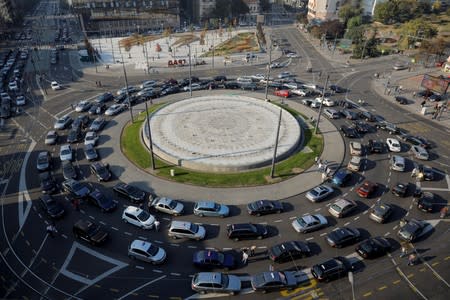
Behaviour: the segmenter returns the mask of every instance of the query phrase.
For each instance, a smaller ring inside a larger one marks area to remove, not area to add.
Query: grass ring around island
[[[319,157],[323,149],[323,137],[319,134],[314,134],[314,129],[302,126],[303,136],[303,145],[300,151],[275,164],[274,178],[270,178],[271,166],[250,171],[234,173],[212,173],[200,172],[179,167],[168,163],[157,158],[155,160],[155,170],[151,170],[151,162],[150,153],[144,144],[141,137],[141,131],[147,113],[143,112],[136,117],[134,123],[127,123],[123,128],[120,141],[121,149],[124,154],[133,164],[155,176],[176,182],[194,185],[213,187],[238,187],[263,185],[277,183],[290,178],[299,174],[311,167],[314,163],[314,158]],[[288,107],[283,106],[283,108],[304,123],[306,119],[298,112]],[[149,113],[153,112],[166,104],[166,103],[152,105],[149,109]],[[170,170],[175,170],[175,176],[171,177]]]

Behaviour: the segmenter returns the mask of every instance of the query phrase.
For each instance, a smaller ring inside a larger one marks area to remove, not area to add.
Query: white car
[[[202,85],[198,83],[191,83],[191,88],[189,85],[184,87],[183,90],[186,91],[190,91],[190,87],[192,90],[193,91],[202,89]]]
[[[8,86],[10,91],[18,91],[19,89],[19,88],[16,81],[12,81],[14,82],[10,82]]]
[[[291,77],[291,74],[288,72],[282,72],[276,76],[280,79],[287,78]]]
[[[286,55],[286,56],[290,58],[297,58],[298,56],[296,53],[292,52],[291,52]]]
[[[251,76],[252,78],[252,79],[260,81],[261,80],[265,79],[267,77],[263,74],[256,74]]]
[[[156,84],[157,82],[154,80],[147,80],[149,81],[144,81],[139,87],[142,89],[149,88],[153,88]]]
[[[114,116],[118,114],[127,108],[126,107],[124,104],[115,104],[111,106],[105,111],[105,115],[110,116]]]
[[[293,94],[304,97],[308,95],[309,93],[306,91],[302,89],[292,89],[291,92]]]
[[[310,107],[314,108],[318,108],[320,107],[320,103],[322,102],[315,100],[317,99],[315,99],[311,101]]]
[[[84,144],[85,146],[90,144],[94,146],[96,146],[96,145],[98,141],[99,137],[96,132],[92,131],[88,131],[90,132],[87,132],[85,137]]]
[[[128,251],[128,256],[132,259],[137,259],[154,264],[158,264],[163,263],[166,258],[166,254],[165,250],[157,246],[156,246],[149,242],[140,240],[134,240],[130,245]]]
[[[52,90],[60,90],[61,88],[61,86],[57,83],[59,82],[53,81],[52,80],[51,85]]]
[[[155,220],[156,220],[154,216],[150,214],[146,211],[138,207],[132,206],[128,206],[123,212],[122,217],[122,219],[125,223],[129,223],[143,229],[152,229],[154,226]]]
[[[58,139],[58,135],[56,131],[52,130],[48,132],[45,139],[45,144],[48,145],[52,145],[56,144]]]
[[[323,105],[328,106],[326,107],[331,107],[335,105],[335,102],[332,100],[326,97],[324,97],[323,100]],[[322,102],[322,98],[321,97],[317,97],[315,100],[319,102],[319,103]]]
[[[387,138],[386,142],[388,147],[389,151],[394,152],[401,152],[401,146],[400,142],[396,139],[392,138]]]
[[[22,95],[18,96],[16,98],[16,105],[18,106],[22,106],[26,104],[26,100],[24,96]]]
[[[67,145],[62,145],[60,149],[60,154],[59,154],[61,162],[62,161],[72,161],[73,159],[73,152],[70,144],[65,144]]]
[[[91,107],[91,103],[89,101],[85,100],[84,100],[82,101],[81,101],[76,105],[75,110],[77,112],[83,112],[87,111]]]

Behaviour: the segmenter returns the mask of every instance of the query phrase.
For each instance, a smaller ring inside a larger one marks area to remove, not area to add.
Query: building
[[[309,0],[308,5],[308,12],[307,16],[309,21],[318,20],[322,21],[329,20],[333,20],[338,18],[338,11],[341,4],[343,0]]]
[[[166,28],[176,28],[180,26],[179,11],[179,0],[69,0],[69,5],[71,5],[75,13],[82,17],[85,30],[89,33],[124,35],[137,32],[137,33],[146,32],[150,30],[163,30]]]
[[[256,16],[257,15],[260,13],[261,13],[261,9],[260,2],[259,0],[243,0],[247,5],[249,8],[249,14],[252,15]]]

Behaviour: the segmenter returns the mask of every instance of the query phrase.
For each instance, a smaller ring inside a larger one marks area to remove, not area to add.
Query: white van
[[[327,108],[324,111],[325,115],[331,119],[338,119],[340,116],[339,112],[333,109]]]
[[[390,160],[390,169],[393,170],[397,171],[404,172],[405,168],[405,158],[401,156],[395,155],[393,155]]]
[[[362,146],[360,142],[355,142],[353,141],[349,143],[350,153],[352,155],[361,156],[362,154]]]
[[[240,76],[242,77],[238,77],[236,81],[236,82],[240,84],[245,83],[251,83],[253,82],[251,77],[247,76]]]

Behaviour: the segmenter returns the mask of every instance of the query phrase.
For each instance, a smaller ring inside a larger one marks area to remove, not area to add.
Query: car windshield
[[[338,205],[334,204],[330,206],[332,207],[331,208],[336,211],[339,212],[343,211],[342,210],[342,208]]]
[[[141,213],[138,214],[137,218],[141,221],[145,221],[149,219],[150,215],[147,211],[143,210],[142,209]]]
[[[99,203],[105,205],[105,204],[109,204],[110,201],[102,194],[101,193],[97,193],[96,198]]]
[[[171,209],[175,209],[177,205],[178,204],[174,201],[169,201],[168,205]]]
[[[197,224],[191,223],[190,228],[191,232],[197,233],[199,230],[199,226]]]
[[[70,154],[70,150],[66,149],[62,150],[61,154],[64,155],[69,155]]]
[[[314,196],[317,196],[319,193],[319,189],[314,189],[309,192]]]
[[[45,163],[47,162],[47,158],[44,154],[43,156],[39,156],[38,159],[38,163],[42,164],[40,163]]]
[[[155,256],[157,253],[159,249],[159,248],[151,244],[147,250],[147,253],[151,255],[151,256]]]
[[[87,231],[88,235],[92,235],[98,231],[99,229],[99,227],[92,223],[91,222],[88,226],[88,227]]]

